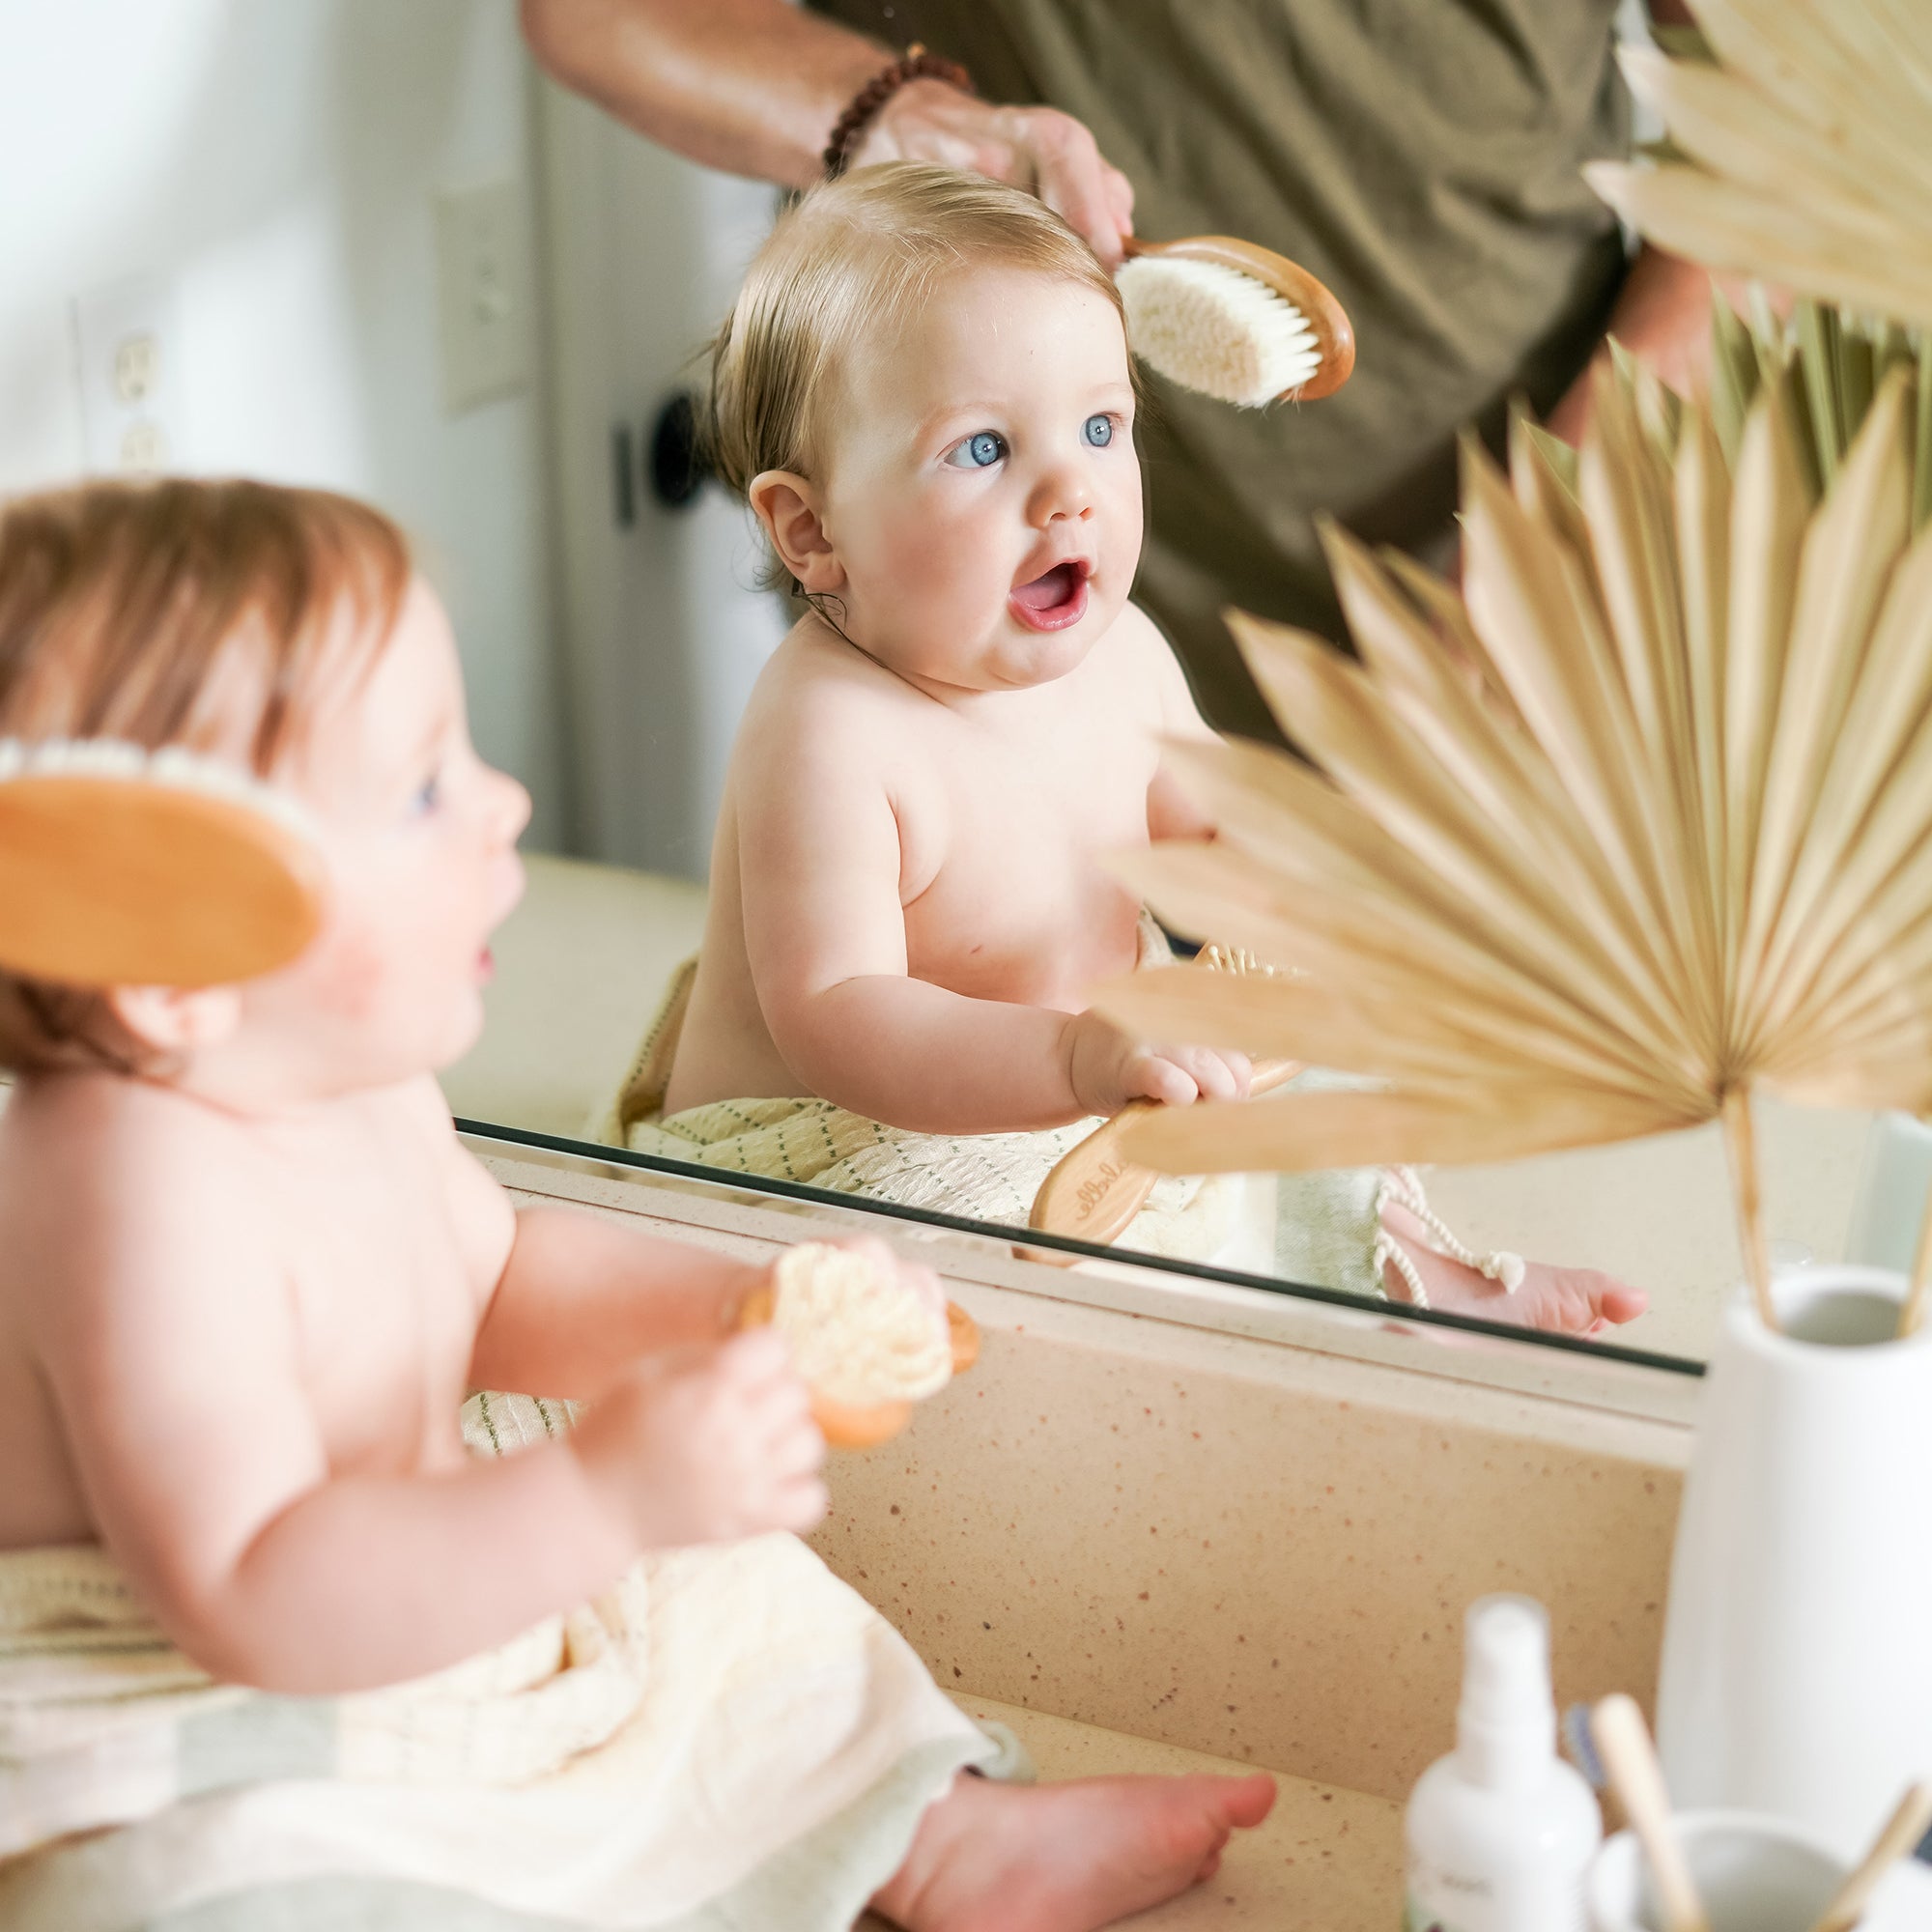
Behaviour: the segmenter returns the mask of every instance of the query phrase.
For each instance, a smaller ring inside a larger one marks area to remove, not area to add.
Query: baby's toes
[[[1621,1324],[1634,1320],[1648,1310],[1648,1296],[1644,1292],[1630,1287],[1609,1277],[1599,1276],[1601,1287],[1594,1298],[1594,1305],[1601,1319],[1608,1323]]]
[[[1551,1268],[1545,1271],[1544,1292],[1528,1317],[1533,1325],[1564,1333],[1587,1336],[1610,1324],[1632,1321],[1647,1309],[1647,1297],[1606,1274],[1589,1268]]]
[[[1277,1795],[1276,1779],[1269,1774],[1258,1773],[1239,1780],[1230,1801],[1229,1817],[1234,1826],[1248,1830],[1261,1824],[1273,1808]]]
[[[1219,1861],[1222,1848],[1233,1832],[1241,1832],[1261,1823],[1275,1805],[1275,1779],[1265,1772],[1258,1772],[1249,1777],[1204,1776],[1188,1779],[1196,1804],[1191,1829],[1201,1833],[1197,1847],[1203,1858]]]

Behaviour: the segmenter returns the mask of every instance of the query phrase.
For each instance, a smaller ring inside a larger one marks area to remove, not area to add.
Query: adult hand
[[[1132,232],[1133,189],[1124,176],[1101,156],[1093,135],[1080,121],[1051,108],[1004,106],[983,102],[940,81],[921,79],[895,91],[865,131],[850,156],[853,167],[900,159],[930,161],[984,175],[1032,191],[1088,241],[1109,270],[1122,261],[1124,241]]]

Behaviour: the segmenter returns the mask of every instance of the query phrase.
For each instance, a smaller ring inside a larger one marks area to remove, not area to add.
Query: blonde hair
[[[712,469],[742,498],[758,473],[778,469],[811,477],[822,408],[843,358],[857,345],[906,323],[952,275],[977,267],[1014,268],[1073,282],[1104,297],[1124,319],[1118,288],[1086,242],[1033,194],[988,178],[925,163],[897,162],[866,167],[810,188],[780,220],[753,262],[730,313],[711,345],[706,453]],[[770,575],[781,585],[791,580],[775,561]]]
[[[146,484],[100,482],[0,502],[0,739],[110,738],[145,747],[202,746],[235,726],[235,703],[247,704],[251,763],[267,776],[296,739],[324,678],[355,668],[332,622],[345,610],[354,617],[354,654],[371,664],[390,633],[412,574],[407,540],[382,512],[342,495],[252,482],[171,479]],[[142,1053],[99,993],[0,973],[0,1065],[24,1072],[69,1065],[141,1066]]]

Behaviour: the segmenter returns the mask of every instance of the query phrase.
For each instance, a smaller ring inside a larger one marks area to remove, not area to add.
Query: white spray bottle
[[[1520,1596],[1491,1596],[1472,1604],[1466,1618],[1464,1668],[1456,1751],[1434,1764],[1417,1783],[1406,1811],[1407,1932],[1584,1932],[1584,1872],[1602,1838],[1601,1813],[1588,1785],[1556,1752],[1557,1725],[1550,1682],[1548,1616],[1540,1604]]]

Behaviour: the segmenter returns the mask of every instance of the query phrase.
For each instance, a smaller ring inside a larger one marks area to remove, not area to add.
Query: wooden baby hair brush
[[[1154,1170],[1133,1162],[1120,1151],[1121,1136],[1132,1122],[1160,1109],[1159,1101],[1133,1100],[1063,1156],[1041,1183],[1030,1213],[1032,1229],[1107,1246],[1136,1218],[1161,1176]],[[1301,1069],[1301,1062],[1277,1060],[1257,1062],[1251,1073],[1249,1094],[1257,1097],[1293,1079]],[[1070,1266],[1079,1257],[1047,1250],[1028,1250],[1033,1258]]]
[[[1355,351],[1351,325],[1338,300],[1316,277],[1287,258],[1257,244],[1227,237],[1204,236],[1160,244],[1128,238],[1125,261],[1115,278],[1127,313],[1127,332],[1133,351],[1152,368],[1180,385],[1243,408],[1261,408],[1278,400],[1316,400],[1337,391],[1352,371]]]
[[[896,1435],[912,1418],[913,1406],[975,1365],[980,1349],[978,1326],[958,1305],[948,1302],[943,1322],[861,1252],[822,1242],[802,1242],[788,1249],[776,1264],[770,1281],[749,1294],[736,1319],[740,1329],[772,1323],[792,1347],[795,1366],[811,1390],[812,1414],[831,1447],[853,1449],[870,1448]]]
[[[173,747],[155,750],[112,740],[0,740],[0,966],[19,975],[76,986],[149,985],[193,988],[238,982],[289,964],[306,949],[321,925],[327,875],[320,853],[295,804],[236,767]]]
[[[1160,1110],[1160,1102],[1132,1101],[1061,1157],[1038,1187],[1028,1223],[1035,1230],[1106,1245],[1115,1241],[1140,1212],[1161,1176],[1158,1171],[1132,1161],[1122,1151],[1121,1143],[1135,1122]],[[1279,971],[1248,951],[1208,944],[1197,956],[1198,971],[1274,978]],[[1249,1092],[1251,1099],[1286,1084],[1303,1069],[1300,1061],[1275,1059],[1257,1062],[1251,1071]],[[1055,1250],[1029,1250],[1027,1256],[1058,1265],[1072,1266],[1078,1258]]]

